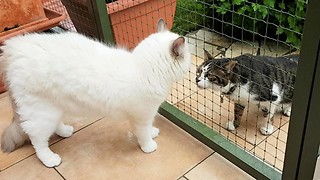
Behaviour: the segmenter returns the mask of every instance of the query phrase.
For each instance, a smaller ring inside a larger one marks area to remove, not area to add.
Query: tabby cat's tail
[[[2,135],[1,142],[1,148],[3,152],[7,152],[8,153],[13,151],[24,144],[24,142],[27,140],[27,136],[22,129],[20,125],[19,115],[17,114],[15,114],[13,118],[13,122],[5,129]]]

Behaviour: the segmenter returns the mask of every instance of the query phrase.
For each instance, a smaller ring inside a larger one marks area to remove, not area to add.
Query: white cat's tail
[[[22,129],[20,125],[19,115],[17,114],[15,114],[12,122],[4,131],[2,135],[1,142],[1,147],[2,151],[8,153],[13,151],[24,144],[24,143],[27,139],[27,136]]]
[[[7,61],[7,59],[4,53],[3,54],[3,50],[1,46],[0,47],[0,81],[4,82],[6,86],[5,79],[5,70],[7,63],[6,59]]]

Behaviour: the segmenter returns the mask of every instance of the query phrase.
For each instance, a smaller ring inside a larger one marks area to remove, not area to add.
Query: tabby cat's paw
[[[226,129],[232,131],[236,130],[235,129],[234,122],[232,121],[228,121],[226,124]]]
[[[264,126],[260,128],[260,132],[264,135],[269,135],[273,133],[273,127],[274,129],[273,125],[269,124],[265,127],[266,126]]]
[[[153,140],[149,142],[142,146],[141,145],[141,150],[146,153],[150,153],[156,150],[157,148],[157,143]]]
[[[154,138],[158,136],[160,132],[160,130],[158,128],[154,127],[152,127],[152,138]]]
[[[285,109],[283,113],[285,116],[290,117],[291,113],[291,108],[287,108],[289,109]]]

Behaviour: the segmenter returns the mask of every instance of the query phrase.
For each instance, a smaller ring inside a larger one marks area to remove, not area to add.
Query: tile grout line
[[[253,151],[255,148],[264,142],[270,137],[277,131],[281,129],[282,127],[288,123],[290,122],[287,122],[285,123],[284,124],[279,126],[278,129],[268,136],[265,137],[260,140],[261,141],[256,144],[254,144],[251,142],[246,140],[245,137],[243,137],[237,134],[238,133],[229,132],[233,134],[238,138],[242,140],[251,145],[252,145],[252,148],[246,149],[244,148],[246,147],[243,147],[239,146],[239,147],[244,149],[245,150],[249,152]],[[197,92],[199,91],[195,92],[187,96],[173,104],[174,105],[176,106],[179,102],[180,103],[187,98],[193,95],[199,93]],[[231,142],[235,143],[235,145],[237,145],[235,141],[231,140]],[[212,122],[215,124],[219,126],[220,125],[215,122]],[[205,115],[201,114],[200,114],[201,116],[206,117]],[[224,136],[225,135],[218,133],[221,135],[225,137],[226,138],[228,138]],[[184,105],[188,104],[187,103],[185,104],[184,102]],[[214,129],[211,130],[215,131]],[[183,110],[181,109],[180,109],[181,111]],[[196,119],[197,121],[199,120],[197,119]]]
[[[193,92],[189,95],[186,96],[174,103],[172,104],[175,105],[176,105],[187,98],[190,97],[198,92],[197,90],[197,92]]]
[[[183,180],[189,180],[186,176],[182,175],[182,176],[177,179],[177,180],[181,180],[183,177]]]
[[[96,123],[97,122],[98,122],[104,118],[103,116],[102,118],[98,118],[98,119],[92,122],[87,125],[86,125],[83,127],[82,127],[76,131],[69,137],[61,137],[61,139],[57,140],[57,141],[52,143],[52,144],[49,145],[49,147],[65,139],[71,138],[73,135],[77,133],[90,126]]]
[[[255,147],[250,150],[252,150],[260,145],[264,142],[269,138],[273,136],[272,135],[276,133],[277,131],[281,131],[279,130],[288,123],[289,123],[289,121],[287,122],[282,125],[281,124],[279,128],[278,126],[278,130],[277,128],[274,132],[271,132],[273,133],[269,135],[260,142],[257,144],[253,146]]]
[[[21,159],[18,161],[8,166],[1,170],[1,172],[3,172],[9,168],[25,160],[26,159],[27,159],[35,154],[35,152],[26,157]]]
[[[88,127],[89,126],[90,126],[95,123],[100,121],[105,117],[100,117],[102,118],[99,118],[96,120],[92,122],[87,125],[86,124],[83,128],[82,126],[81,128],[74,132],[74,134]],[[61,140],[65,139],[67,138],[63,138]]]
[[[0,172],[2,172],[15,165],[27,159],[36,154],[34,151],[33,153],[28,156],[27,156],[12,164],[8,166],[3,169],[0,169]],[[76,131],[71,135],[73,135],[78,132],[97,122],[98,122],[104,118],[103,116],[102,118],[100,118],[81,128]],[[65,139],[68,139],[66,138],[62,138],[53,143],[49,145],[49,147]]]
[[[57,170],[57,167],[52,168],[65,180],[67,179]]]
[[[206,157],[191,168],[188,170],[181,176],[178,178],[186,177],[187,174],[195,168],[206,160],[216,152],[213,152],[211,153]],[[187,177],[186,179],[188,179]]]

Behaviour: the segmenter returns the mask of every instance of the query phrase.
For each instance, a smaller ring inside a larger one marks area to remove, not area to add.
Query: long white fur
[[[100,114],[107,117],[120,118],[120,115],[131,120],[141,150],[148,153],[156,150],[157,144],[153,139],[160,131],[152,126],[153,119],[160,104],[166,99],[172,83],[181,80],[191,64],[191,57],[186,43],[179,43],[179,56],[174,56],[171,50],[173,44],[180,36],[168,31],[163,24],[160,24],[158,33],[151,35],[140,43],[132,52],[107,46],[76,33],[50,34],[32,34],[16,37],[6,41],[2,48],[3,54],[0,58],[0,65],[4,71],[7,84],[12,97],[17,107],[15,111],[20,116],[17,123],[10,125],[17,129],[22,128],[24,133],[28,135],[39,159],[48,167],[53,167],[60,164],[61,158],[50,150],[48,146],[48,139],[54,133],[64,137],[72,136],[73,128],[61,122],[61,117],[66,113],[81,116],[88,116],[88,114]],[[17,139],[14,147],[9,145],[10,138],[17,135],[10,127],[4,132],[2,140],[2,151],[13,151],[19,142]],[[25,140],[20,139],[20,143]]]

